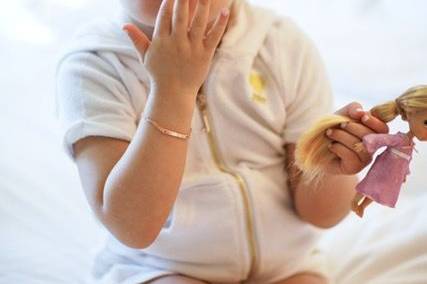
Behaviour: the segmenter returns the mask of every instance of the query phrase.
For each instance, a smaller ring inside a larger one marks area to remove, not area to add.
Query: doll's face
[[[418,140],[423,141],[427,141],[427,110],[422,110],[424,111],[413,111],[407,112],[407,120],[409,124],[411,132],[416,136]]]

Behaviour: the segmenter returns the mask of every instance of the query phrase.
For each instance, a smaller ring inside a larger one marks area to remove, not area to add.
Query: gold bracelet
[[[161,133],[178,138],[183,139],[187,139],[191,134],[192,129],[190,127],[190,130],[188,134],[185,134],[174,131],[161,127],[159,124],[148,117],[144,117],[144,119],[154,125]]]

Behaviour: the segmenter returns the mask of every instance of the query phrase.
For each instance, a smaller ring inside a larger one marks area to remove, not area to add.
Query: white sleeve
[[[284,96],[286,117],[285,126],[283,132],[283,142],[284,144],[297,142],[298,138],[310,127],[313,122],[323,115],[331,113],[333,109],[333,99],[330,85],[323,62],[317,49],[311,39],[290,20],[284,20],[281,25],[278,35],[279,39],[278,41],[279,45],[278,49],[280,66],[279,71],[282,85],[281,89]]]
[[[88,52],[80,52],[70,55],[58,63],[56,77],[56,91],[55,95],[56,113],[60,123],[63,147],[68,157],[74,160],[74,153],[72,145],[80,139],[89,136],[105,136],[130,141],[136,131],[137,126],[136,121],[137,117],[128,92],[120,80],[112,65],[99,57],[96,53]]]

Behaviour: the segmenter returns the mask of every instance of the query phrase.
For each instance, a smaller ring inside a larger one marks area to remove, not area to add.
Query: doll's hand
[[[328,172],[335,174],[342,174],[346,175],[355,174],[359,172],[368,165],[369,165],[372,160],[372,155],[368,153],[365,149],[359,150],[355,146],[362,142],[363,136],[374,133],[388,133],[389,130],[387,124],[386,124],[366,111],[364,111],[359,103],[354,102],[337,111],[336,114],[347,116],[357,121],[355,122],[344,123],[338,128],[329,129],[326,134],[334,142],[329,145],[330,151],[337,155],[338,158],[331,163],[328,168]]]

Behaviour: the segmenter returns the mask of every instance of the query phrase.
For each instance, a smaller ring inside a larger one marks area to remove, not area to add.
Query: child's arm
[[[75,160],[85,194],[92,209],[99,220],[114,236],[129,247],[138,248],[143,248],[147,246],[156,238],[174,203],[182,177],[188,145],[187,141],[164,135],[156,129],[141,121],[131,142],[107,137],[89,136],[74,143]],[[182,100],[162,99],[163,94],[151,92],[145,112],[165,127],[182,132],[188,132],[195,103],[190,102],[186,103]],[[187,94],[173,93],[178,97]]]
[[[113,235],[129,247],[144,248],[150,245],[157,237],[175,201],[184,171],[188,140],[183,140],[163,134],[147,122],[141,120],[135,135],[130,143],[120,141],[116,139],[92,138],[83,139],[75,144],[75,156],[84,189],[90,205],[98,218]],[[162,1],[159,14],[161,18],[156,27],[153,42],[149,43],[147,37],[134,25],[126,26],[130,37],[138,50],[142,54],[143,62],[151,77],[151,88],[143,116],[151,118],[162,126],[183,133],[188,133],[198,90],[205,79],[215,50],[224,32],[229,17],[225,12],[220,15],[208,35],[204,37],[208,18],[208,8],[207,4],[198,6],[191,30],[191,42],[186,35],[188,28],[188,7],[182,4],[173,9],[173,1]]]
[[[291,166],[294,161],[295,144],[287,144],[286,147],[288,169],[291,195],[293,198],[294,209],[300,218],[311,224],[321,228],[328,228],[332,227],[342,220],[350,211],[351,202],[355,194],[355,187],[358,181],[356,176],[352,175],[325,175],[323,180],[316,188],[298,180],[299,175],[298,170],[295,166]]]
[[[369,164],[371,160],[371,156],[366,153],[358,153],[351,147],[357,143],[361,143],[362,138],[372,133],[386,133],[388,129],[387,125],[374,117],[368,115],[369,119],[365,120],[365,113],[359,110],[361,108],[360,104],[352,103],[337,111],[338,114],[348,116],[361,123],[355,122],[350,123],[340,130],[334,129],[333,133],[329,136],[332,139],[334,147],[330,148],[330,151],[337,155],[337,159],[333,161],[328,165],[329,171],[325,169],[323,179],[316,184],[309,184],[300,180],[295,180],[290,182],[293,198],[295,210],[302,219],[318,227],[327,228],[334,226],[348,214],[350,210],[353,198],[356,193],[355,189],[357,182],[356,176],[348,174],[336,173],[343,172],[348,172],[357,173]],[[289,143],[285,145],[287,155],[288,173],[291,173],[290,178],[299,177],[302,175],[294,173],[299,171],[293,164],[294,160],[295,144]]]

